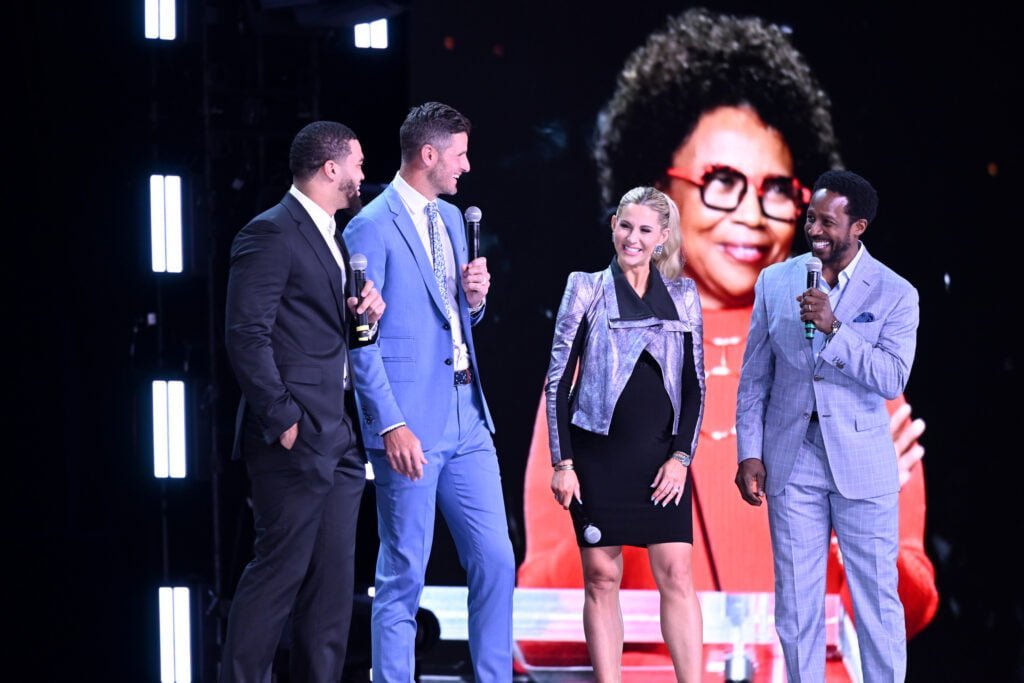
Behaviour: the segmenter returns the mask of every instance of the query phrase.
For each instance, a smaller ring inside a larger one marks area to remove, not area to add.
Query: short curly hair
[[[846,211],[852,222],[863,219],[869,224],[873,221],[876,215],[879,201],[877,191],[868,180],[856,173],[846,170],[829,170],[819,176],[814,185],[813,192],[823,189],[834,192],[847,198]]]
[[[842,167],[827,97],[802,56],[790,42],[783,28],[757,17],[738,17],[696,8],[671,17],[664,28],[651,34],[629,57],[619,75],[614,94],[598,116],[594,153],[603,203],[610,208],[627,189],[639,185],[666,186],[666,172],[677,149],[690,136],[702,114],[721,106],[751,106],[765,123],[780,133],[793,154],[795,175],[806,183],[826,169]]]
[[[303,181],[309,180],[329,160],[343,161],[351,152],[350,141],[358,139],[352,129],[341,123],[330,121],[315,121],[303,127],[296,135],[291,144],[289,154],[289,166],[295,180]]]

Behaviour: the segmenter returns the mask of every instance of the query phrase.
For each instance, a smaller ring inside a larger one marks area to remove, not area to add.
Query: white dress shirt
[[[830,287],[824,278],[819,279],[819,289],[823,291],[828,295],[830,306],[833,312],[837,309],[843,292],[863,254],[863,250],[858,240],[857,253],[851,261],[837,276],[837,283],[835,287]],[[813,347],[815,360],[827,344],[828,338],[828,333],[819,333],[815,335]]]
[[[830,287],[824,278],[819,279],[819,289],[827,293],[831,307],[834,313],[838,305],[842,294],[863,254],[863,250],[858,240],[857,252],[855,256],[847,266],[838,274],[836,287]],[[828,342],[828,334],[816,330],[812,343],[813,354],[816,363]],[[814,410],[817,410],[816,399]]]
[[[293,184],[288,191],[302,205],[321,234],[339,267],[341,273],[342,291],[345,292],[346,282],[345,263],[335,236],[336,230],[336,223],[334,216],[330,214],[303,193]],[[343,372],[343,385],[346,390],[350,388],[348,361],[346,356]]]
[[[454,371],[466,370],[469,366],[468,350],[463,337],[459,312],[457,284],[456,278],[461,274],[457,272],[451,241],[443,224],[443,219],[439,218],[440,237],[444,248],[446,279],[446,287],[452,316],[450,322],[453,344]],[[402,200],[419,235],[429,261],[433,262],[431,252],[427,206],[430,201],[410,185],[397,172],[392,184]]]

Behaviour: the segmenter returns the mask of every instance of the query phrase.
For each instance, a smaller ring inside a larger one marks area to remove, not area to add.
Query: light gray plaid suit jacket
[[[740,377],[737,404],[738,459],[761,458],[767,473],[766,494],[777,495],[787,483],[815,404],[835,483],[842,496],[851,499],[869,498],[899,491],[897,463],[885,402],[904,392],[914,357],[919,316],[918,293],[910,283],[870,255],[865,250],[833,313],[844,324],[816,359],[805,334],[796,297],[806,289],[806,263],[811,254],[803,254],[763,270],[756,283],[754,309]]]

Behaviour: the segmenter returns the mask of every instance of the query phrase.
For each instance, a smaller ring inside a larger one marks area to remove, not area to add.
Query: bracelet
[[[672,454],[672,458],[677,461],[685,467],[689,467],[692,461],[693,456],[682,451],[677,451]]]
[[[571,462],[558,462],[554,467],[555,471],[561,471],[574,470],[574,464]]]

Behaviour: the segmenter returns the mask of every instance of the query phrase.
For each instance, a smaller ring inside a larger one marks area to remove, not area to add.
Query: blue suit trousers
[[[434,533],[435,507],[439,507],[455,542],[461,563],[467,572],[469,644],[476,682],[510,681],[512,676],[512,604],[515,576],[515,562],[508,531],[497,456],[473,385],[457,385],[452,388],[451,405],[442,439],[423,454],[429,462],[423,467],[423,477],[415,482],[391,469],[383,450],[369,449],[369,457],[374,469],[380,545],[377,564],[372,617],[372,659],[374,682],[403,683],[413,680],[415,665],[414,659],[415,621]]]

